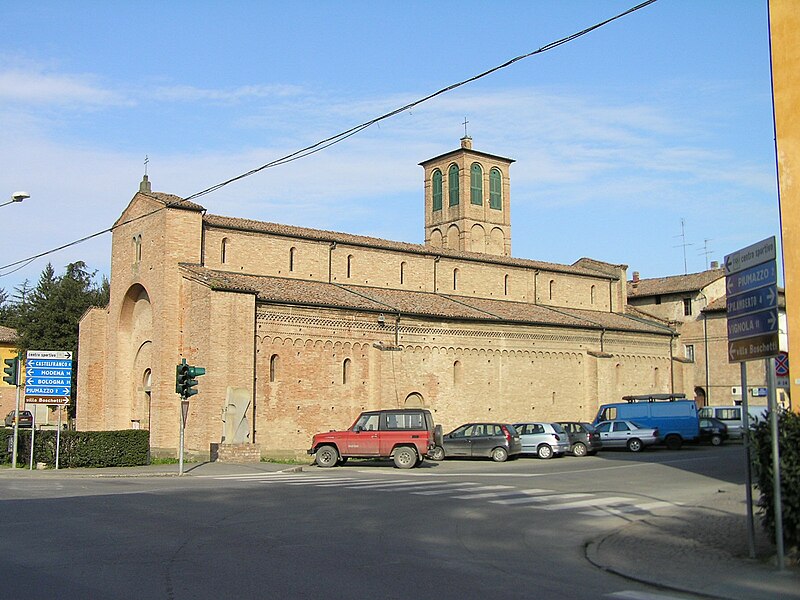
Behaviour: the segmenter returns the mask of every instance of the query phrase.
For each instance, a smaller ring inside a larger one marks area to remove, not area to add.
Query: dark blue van
[[[621,419],[630,420],[647,427],[657,427],[661,438],[669,449],[674,450],[680,449],[684,441],[696,441],[699,436],[699,419],[696,403],[692,400],[687,400],[683,394],[649,394],[641,395],[623,396],[623,402],[605,404],[601,405],[594,421],[595,425],[602,421]]]

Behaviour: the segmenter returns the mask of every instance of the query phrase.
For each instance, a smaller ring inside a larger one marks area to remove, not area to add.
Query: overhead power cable
[[[657,1],[658,0],[647,0],[610,18],[577,32],[545,45],[533,51],[516,57],[476,75],[438,90],[426,96],[351,128],[301,149],[183,198],[181,201],[190,201],[211,193],[228,185],[264,170],[298,160],[327,148],[348,138],[379,122],[411,109],[436,97],[480,79],[530,57],[546,52],[583,36],[612,22],[637,11]],[[1,266],[0,271],[26,263],[81,243],[135,221],[149,216],[173,205],[175,203],[167,203],[167,205],[145,214],[117,223],[111,227],[44,252]],[[0,278],[13,272],[0,273]]]

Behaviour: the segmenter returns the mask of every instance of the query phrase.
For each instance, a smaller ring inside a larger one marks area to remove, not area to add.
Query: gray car
[[[514,428],[518,431],[522,444],[522,452],[528,454],[534,454],[542,459],[548,459],[554,456],[562,456],[570,450],[570,444],[568,434],[559,423],[539,422],[514,423]]]
[[[436,445],[429,455],[432,460],[442,460],[447,457],[489,457],[496,462],[503,462],[512,456],[518,455],[522,450],[522,444],[519,435],[512,424],[501,423],[469,423],[461,426],[443,436],[441,445]]]
[[[559,423],[568,434],[571,446],[570,450],[571,454],[577,457],[582,457],[588,455],[594,455],[602,446],[600,435],[590,423],[582,422],[569,421]]]
[[[658,443],[660,439],[657,428],[644,427],[632,421],[624,420],[612,420],[598,423],[595,428],[600,435],[603,447],[622,447],[634,452],[638,452],[648,446]]]

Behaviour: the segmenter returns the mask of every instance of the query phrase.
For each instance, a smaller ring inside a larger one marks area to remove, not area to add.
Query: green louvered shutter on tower
[[[502,177],[500,171],[494,167],[490,172],[490,208],[502,210]]]
[[[459,170],[457,165],[454,164],[450,166],[448,173],[449,201],[449,206],[455,206],[459,204]]]
[[[433,205],[432,210],[437,211],[442,209],[442,174],[440,170],[436,169],[433,174],[432,180],[433,192]]]
[[[471,203],[475,205],[481,205],[483,198],[483,186],[482,188],[483,180],[482,169],[479,163],[473,163],[471,167],[471,178],[470,193]]]

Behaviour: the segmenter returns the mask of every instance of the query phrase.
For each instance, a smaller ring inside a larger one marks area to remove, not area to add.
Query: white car
[[[524,423],[515,423],[514,427],[519,434],[522,444],[522,454],[536,454],[539,458],[548,459],[554,456],[560,456],[569,452],[571,446],[568,434],[559,423],[539,422],[528,422]]]
[[[644,447],[658,443],[660,439],[657,428],[644,427],[632,421],[624,420],[602,421],[595,426],[595,430],[600,434],[603,448],[618,447],[623,447],[633,452],[640,452]]]

